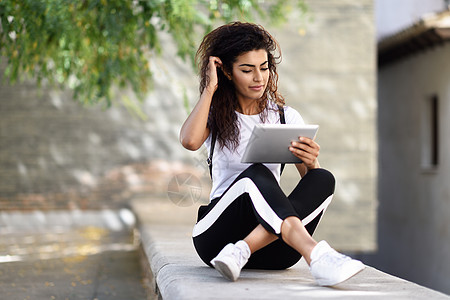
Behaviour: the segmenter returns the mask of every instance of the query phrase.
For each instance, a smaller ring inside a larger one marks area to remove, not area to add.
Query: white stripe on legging
[[[244,193],[248,193],[258,214],[272,227],[277,234],[280,233],[283,220],[276,215],[276,214],[268,204],[257,187],[251,179],[247,178],[243,178],[236,182],[223,196],[208,214],[195,225],[193,231],[193,237],[196,237],[204,232],[216,221],[225,209],[237,198]]]
[[[311,222],[313,220],[323,211],[324,214],[328,206],[331,202],[333,195],[330,195],[320,206],[316,208],[313,212],[303,219],[301,221],[303,224],[305,226]]]
[[[204,232],[216,221],[227,207],[237,198],[244,193],[248,193],[258,214],[272,227],[278,235],[281,231],[281,225],[283,221],[272,209],[268,204],[257,187],[251,179],[247,178],[243,178],[234,184],[223,196],[208,214],[197,223],[195,225],[193,231],[193,237],[196,237]],[[303,225],[305,226],[317,217],[323,210],[324,213],[332,199],[332,194],[317,208],[310,214],[302,220]]]

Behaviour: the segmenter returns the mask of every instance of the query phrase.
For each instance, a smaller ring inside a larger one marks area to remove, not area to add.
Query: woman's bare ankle
[[[258,250],[266,246],[274,241],[278,239],[279,238],[275,235],[269,232],[260,224],[246,237],[242,240],[246,242],[250,249],[251,253],[253,253]]]
[[[311,260],[311,253],[317,243],[311,236],[306,229],[298,217],[293,216],[285,219],[282,224],[281,228],[281,232],[283,240],[289,245],[299,252],[305,259],[309,266]]]

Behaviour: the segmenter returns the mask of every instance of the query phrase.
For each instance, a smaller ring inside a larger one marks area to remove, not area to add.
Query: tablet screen
[[[253,129],[251,136],[241,160],[242,163],[301,163],[302,161],[291,153],[289,146],[291,145],[291,141],[296,141],[301,136],[314,139],[318,131],[319,125],[278,124],[257,124]]]

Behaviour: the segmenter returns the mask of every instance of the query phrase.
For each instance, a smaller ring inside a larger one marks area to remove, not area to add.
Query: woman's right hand
[[[207,84],[206,88],[211,94],[212,95],[217,90],[218,86],[218,81],[217,68],[222,68],[222,62],[219,57],[211,56],[209,58],[209,62],[207,70]]]
[[[180,142],[186,149],[193,150],[199,149],[209,135],[210,131],[207,125],[208,118],[211,102],[214,94],[218,87],[218,81],[217,68],[222,68],[222,62],[218,57],[210,56],[206,74],[207,78],[207,84],[201,95],[199,100],[184,123],[180,131]]]

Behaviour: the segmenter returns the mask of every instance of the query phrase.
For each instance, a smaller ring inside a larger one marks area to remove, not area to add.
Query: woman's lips
[[[262,90],[264,86],[263,85],[259,85],[257,86],[250,86],[250,90],[251,89],[255,91],[259,91]]]

